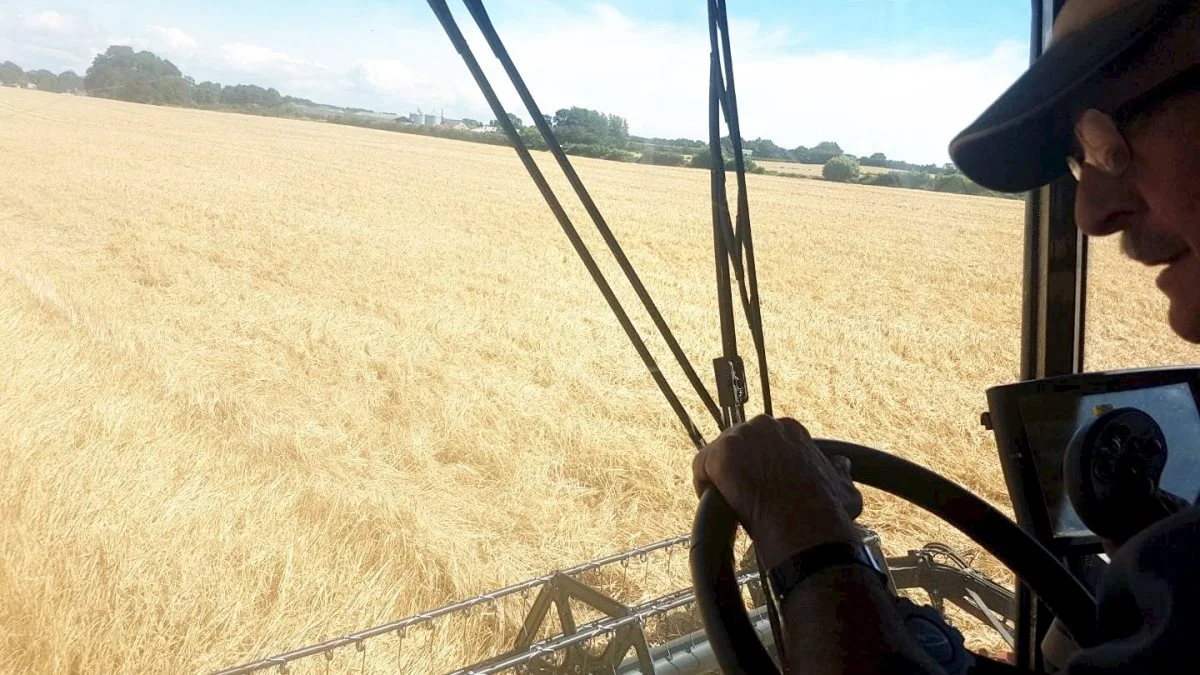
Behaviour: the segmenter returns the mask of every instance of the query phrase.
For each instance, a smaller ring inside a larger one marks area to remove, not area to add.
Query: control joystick
[[[1160,489],[1159,482],[1168,458],[1168,446],[1162,429],[1150,415],[1135,408],[1120,408],[1107,411],[1076,432],[1065,453],[1063,472],[1066,490],[1073,506],[1081,521],[1095,534],[1120,545],[1141,530],[1188,505],[1185,500]]]

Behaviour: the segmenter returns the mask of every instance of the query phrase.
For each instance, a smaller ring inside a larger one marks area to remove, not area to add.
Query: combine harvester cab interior
[[[1200,489],[1200,455],[1187,441],[1200,435],[1200,367],[1083,373],[1088,245],[1073,223],[1074,182],[1068,177],[1026,195],[1019,381],[989,388],[978,422],[993,434],[1015,521],[957,484],[897,456],[842,440],[818,440],[823,451],[850,457],[856,481],[900,497],[951,523],[1015,573],[1015,588],[988,578],[952,547],[936,542],[889,558],[877,533],[862,531],[895,592],[920,590],[935,609],[957,608],[991,630],[1020,668],[1044,673],[1041,644],[1056,619],[1084,646],[1093,638],[1096,582],[1106,560],[1099,534],[1128,531],[1130,514],[1115,506],[1142,497],[1120,482],[1121,453],[1132,447],[1167,477],[1153,487],[1192,501]],[[438,622],[464,617],[499,624],[499,617],[520,613],[522,627],[504,650],[476,663],[462,663],[456,673],[688,674],[722,672],[773,672],[779,620],[763,589],[753,550],[743,538],[731,546],[738,523],[714,492],[702,497],[692,532],[580,564],[391,622],[224,670],[221,675],[319,665],[341,650],[367,651],[377,637],[393,636],[403,648],[410,635],[451,641]],[[725,0],[708,0],[710,48],[709,97],[713,247],[722,338],[708,377],[692,366],[561,146],[480,0],[463,0],[482,42],[468,42],[446,0],[428,0],[538,189],[691,441],[699,448],[706,442],[705,427],[721,430],[745,420],[750,401],[770,416],[772,403],[756,264]],[[485,44],[510,81],[541,138],[711,419],[696,423],[667,381],[552,187],[509,117],[471,44]],[[693,583],[639,604],[623,603],[603,591],[598,581],[654,572],[670,576],[689,565]],[[1040,54],[1060,1],[1032,0],[1031,58]],[[738,341],[738,323],[750,334],[757,381],[749,379]],[[720,145],[726,135],[732,143],[732,166],[726,167]],[[737,192],[732,207],[726,189],[730,172]]]

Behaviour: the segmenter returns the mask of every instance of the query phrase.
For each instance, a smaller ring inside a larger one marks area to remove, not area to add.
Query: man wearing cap
[[[1077,182],[1075,213],[1077,226],[1091,237],[1120,233],[1123,252],[1144,264],[1164,267],[1156,284],[1170,300],[1168,323],[1185,340],[1200,344],[1200,0],[1069,0],[1056,18],[1049,47],[1030,69],[949,146],[952,159],[967,176],[988,188],[1015,193],[1037,188],[1070,172]],[[761,417],[733,428],[696,455],[693,468],[697,491],[712,485],[725,497],[753,539],[765,566],[770,569],[832,543],[860,544],[851,522],[861,511],[861,499],[844,469],[823,457],[799,422]],[[1190,507],[1145,529],[1117,550],[1098,590],[1100,645],[1086,649],[1059,648],[1055,658],[1068,674],[1189,672],[1200,669],[1200,507]],[[808,673],[943,672],[915,641],[888,592],[866,565],[830,564],[792,586],[780,601],[788,659]]]

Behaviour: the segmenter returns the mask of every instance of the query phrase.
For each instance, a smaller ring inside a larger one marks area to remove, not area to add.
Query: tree
[[[628,123],[625,118],[610,113],[607,117],[607,131],[606,140],[609,144],[619,148],[623,148],[627,146],[629,141],[629,134]]]
[[[57,76],[58,84],[58,90],[62,92],[69,92],[82,90],[84,87],[83,78],[72,70],[65,70]]]
[[[102,54],[96,55],[84,78],[84,87],[94,96],[146,103],[186,103],[190,84],[174,64],[148,51],[135,52],[130,46],[112,45]]]
[[[519,130],[524,128],[524,122],[520,117],[510,112],[507,115],[510,121],[515,128]],[[494,119],[489,122],[489,126],[497,128],[501,126],[499,120]]]
[[[860,160],[860,164],[864,166],[883,167],[888,167],[889,163],[885,153],[878,152]]]
[[[578,107],[558,109],[553,118],[553,125],[556,135],[565,142],[580,144],[603,145],[609,134],[609,120],[602,112]]]
[[[460,121],[469,129],[479,128],[482,124],[478,121],[474,119],[464,118]]]
[[[932,190],[938,192],[954,193],[972,195],[985,195],[991,192],[970,180],[961,173],[947,173],[938,176],[933,180]]]
[[[802,163],[817,164],[824,164],[834,157],[844,154],[837,142],[823,141],[812,148],[800,146],[792,150],[787,153],[789,159]]]
[[[754,140],[743,143],[743,148],[752,150],[756,158],[773,159],[781,159],[786,157],[787,151],[769,139],[756,138]]]
[[[563,142],[579,144],[607,146],[620,149],[627,148],[630,139],[627,120],[621,116],[578,107],[559,109],[552,118],[552,123],[555,133]]]
[[[208,81],[204,81],[195,86],[192,92],[192,102],[196,105],[204,107],[211,107],[219,105],[222,87],[219,83]]]
[[[22,69],[16,64],[10,61],[4,61],[0,66],[0,84],[7,85],[18,85],[25,83],[25,75]]]
[[[55,92],[61,91],[58,84],[58,77],[50,71],[43,69],[28,71],[25,74],[26,80],[32,83],[40,90]]]
[[[684,157],[681,153],[666,151],[650,150],[642,153],[638,160],[640,163],[667,166],[682,166],[684,163]]]
[[[173,77],[159,78],[154,87],[154,102],[176,105],[190,105],[193,85],[189,78]]]
[[[860,168],[858,162],[852,157],[844,154],[830,158],[825,164],[822,171],[822,175],[825,179],[834,181],[845,182],[856,180],[860,174]]]
[[[712,168],[713,164],[712,159],[712,153],[707,149],[703,149],[692,155],[689,161],[688,166],[695,168],[707,169]],[[730,164],[729,158],[723,158],[727,166]]]

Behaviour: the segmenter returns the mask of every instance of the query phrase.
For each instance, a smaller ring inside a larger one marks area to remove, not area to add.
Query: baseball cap
[[[1055,20],[1049,45],[1028,70],[949,145],[951,158],[967,177],[987,188],[1007,192],[1022,192],[1046,184],[1069,171],[1065,160],[1072,147],[1074,122],[1085,110],[1093,108],[1110,113],[1124,103],[1148,91],[1190,67],[1200,63],[1200,0],[1068,0]]]

